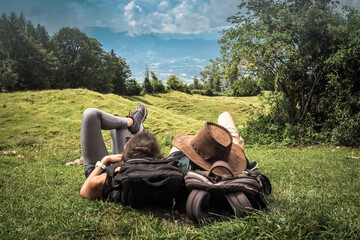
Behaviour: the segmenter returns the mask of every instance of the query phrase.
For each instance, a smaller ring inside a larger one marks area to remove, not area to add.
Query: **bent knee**
[[[88,119],[98,118],[98,115],[99,109],[95,108],[89,108],[85,109],[82,115],[82,118],[83,120]]]

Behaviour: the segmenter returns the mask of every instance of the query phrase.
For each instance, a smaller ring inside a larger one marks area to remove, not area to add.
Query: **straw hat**
[[[196,135],[182,135],[178,136],[173,140],[172,144],[186,155],[194,163],[205,170],[209,170],[214,162],[220,160],[227,162],[235,172],[240,172],[246,169],[246,160],[243,148],[238,144],[232,144],[232,137],[229,131],[221,125],[211,122],[207,122]]]

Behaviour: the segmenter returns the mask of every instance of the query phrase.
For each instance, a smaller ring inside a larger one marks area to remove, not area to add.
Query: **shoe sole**
[[[147,109],[145,106],[145,113],[143,119],[142,119],[139,131],[140,133],[140,131],[143,132],[144,130],[143,122],[144,122],[147,116]]]

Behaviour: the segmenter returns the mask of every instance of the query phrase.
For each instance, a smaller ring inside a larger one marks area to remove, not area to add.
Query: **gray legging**
[[[81,140],[82,152],[84,160],[84,168],[85,176],[88,177],[95,167],[96,162],[101,160],[104,156],[109,155],[105,145],[101,131],[102,130],[110,130],[111,138],[111,145],[113,153],[114,154],[122,153],[124,146],[126,137],[130,137],[130,133],[127,127],[127,122],[126,118],[118,117],[95,108],[87,108],[83,113],[82,117],[81,126]]]

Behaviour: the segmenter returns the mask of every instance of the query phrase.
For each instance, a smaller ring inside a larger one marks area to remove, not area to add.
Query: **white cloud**
[[[129,22],[129,26],[135,27],[136,25],[136,21],[133,20]]]
[[[161,3],[157,6],[160,8],[166,8],[168,5],[169,4],[165,1],[161,1],[163,2],[159,2]]]
[[[124,11],[128,11],[132,10],[135,4],[134,0],[133,2],[132,0],[130,3],[126,5],[124,9],[126,10]]]
[[[180,33],[184,34],[204,32],[220,29],[228,25],[226,18],[232,15],[236,12],[236,6],[239,0],[160,0],[127,0],[109,1],[89,0],[85,1],[73,0],[39,0],[35,1],[23,0],[15,1],[0,1],[0,9],[9,14],[12,10],[18,13],[23,12],[27,18],[36,24],[39,23],[44,25],[50,33],[57,31],[64,26],[77,27],[81,29],[92,26],[97,26],[110,28],[117,32],[121,32],[125,31],[132,35],[143,33]]]
[[[124,7],[124,25],[130,35],[142,33],[149,33],[153,32],[158,33],[167,33],[196,34],[207,31],[208,32],[225,28],[230,24],[226,22],[226,18],[236,13],[237,0],[229,0],[225,1],[215,0],[189,0],[175,1],[165,0],[160,2],[151,0],[145,1],[139,1],[133,0]],[[132,24],[136,20],[136,25]]]
[[[239,0],[131,0],[89,0],[85,1],[81,0],[39,0],[33,1],[27,0],[5,1],[0,1],[0,9],[8,15],[12,12],[18,13],[23,12],[26,18],[32,21],[35,25],[39,23],[45,26],[50,33],[56,32],[62,27],[68,26],[82,28],[94,26],[108,27],[115,31],[120,32],[126,31],[130,34],[149,33],[191,33],[208,32],[227,28],[230,24],[225,20],[230,16],[234,15],[238,10],[236,6],[239,4]],[[360,10],[360,0],[341,0],[340,2],[351,6]]]

